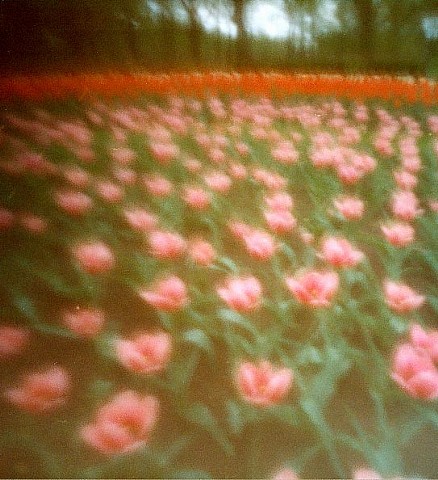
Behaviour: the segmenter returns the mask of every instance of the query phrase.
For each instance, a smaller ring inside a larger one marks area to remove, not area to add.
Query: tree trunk
[[[355,0],[355,2],[359,27],[359,45],[362,58],[366,69],[372,68],[374,60],[374,34],[375,14],[373,4],[373,0]]]
[[[233,20],[236,25],[237,29],[236,52],[236,67],[239,69],[244,69],[249,66],[251,61],[250,56],[248,36],[244,20],[244,12],[245,8],[246,0],[233,0],[234,6],[234,13]]]
[[[189,33],[190,49],[193,62],[196,66],[201,66],[201,56],[202,50],[201,46],[202,34],[202,30],[198,19],[197,14],[195,7],[191,4],[184,2],[186,6],[187,12],[189,16],[190,25],[189,26]]]

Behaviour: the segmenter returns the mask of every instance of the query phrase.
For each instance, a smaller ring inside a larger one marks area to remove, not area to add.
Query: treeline
[[[283,0],[281,4],[285,17],[290,24],[290,36],[280,41],[250,34],[250,14],[256,0],[86,0],[2,0],[0,4],[0,71],[5,74],[62,71],[76,71],[134,70],[161,71],[198,69],[243,70],[272,69],[282,71],[321,71],[394,73],[437,76],[438,70],[438,43],[432,32],[424,28],[425,19],[438,17],[438,3],[425,0],[334,0],[334,23],[327,27],[325,0]],[[214,16],[220,16],[234,26],[235,36],[205,29],[205,13]]]

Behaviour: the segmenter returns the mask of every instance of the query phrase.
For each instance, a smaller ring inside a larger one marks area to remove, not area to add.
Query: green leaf
[[[162,456],[162,460],[163,466],[175,461],[173,460],[191,443],[193,439],[193,435],[184,435],[173,442],[170,446],[166,446],[166,449]]]
[[[238,273],[239,272],[239,268],[236,263],[229,258],[227,257],[221,257],[217,262],[227,267],[230,271],[234,273]]]
[[[282,250],[285,254],[289,260],[293,268],[294,266],[294,269],[297,265],[297,258],[295,253],[293,249],[288,245],[284,243],[282,246]]]
[[[30,298],[23,294],[18,294],[13,297],[13,302],[17,309],[29,320],[33,322],[38,322],[39,320],[37,312],[33,302]]]
[[[191,329],[184,332],[183,337],[184,341],[192,343],[198,347],[202,350],[206,351],[210,355],[214,355],[214,348],[212,343],[209,337],[200,329]]]
[[[241,410],[239,404],[232,400],[228,400],[226,405],[228,422],[230,426],[231,430],[233,434],[240,434],[244,426],[244,421]]]
[[[202,403],[196,403],[187,409],[185,415],[188,420],[202,427],[212,435],[228,455],[232,455],[234,451],[234,447],[233,446],[220,427],[216,419],[208,406]]]
[[[317,364],[321,363],[323,359],[320,351],[316,348],[312,346],[307,346],[302,349],[298,355],[297,360],[297,365]]]
[[[251,333],[256,337],[258,337],[259,333],[252,323],[240,314],[239,313],[229,309],[220,309],[216,312],[220,319],[228,323],[236,324],[236,325],[240,326],[246,330]]]
[[[98,336],[94,341],[94,344],[98,353],[103,357],[114,361],[115,356],[114,343],[116,339],[116,335],[107,334]]]
[[[288,425],[295,426],[299,425],[300,421],[298,409],[296,407],[289,405],[276,405],[271,411],[273,416],[274,416],[280,420],[284,423]]]
[[[310,397],[314,398],[317,403],[318,408],[323,409],[335,393],[336,385],[340,379],[349,369],[351,365],[351,360],[345,356],[345,349],[340,346],[337,348],[331,345],[326,351],[322,360],[324,365],[323,369],[311,379],[308,385],[308,393]]]
[[[186,356],[177,362],[172,362],[171,367],[166,371],[168,372],[169,384],[173,386],[175,392],[181,393],[181,391],[184,391],[189,385],[193,376],[199,361],[200,355],[199,350],[192,350],[190,356]]]
[[[75,334],[61,327],[47,324],[41,321],[36,308],[32,300],[24,294],[17,293],[17,294],[13,296],[13,304],[30,323],[34,329],[44,334],[58,336],[60,337],[76,339],[77,338]]]

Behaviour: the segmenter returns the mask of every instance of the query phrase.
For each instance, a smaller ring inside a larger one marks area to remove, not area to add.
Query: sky
[[[248,14],[248,30],[255,35],[261,35],[266,36],[272,39],[285,39],[291,34],[299,35],[300,33],[298,25],[291,28],[287,19],[282,9],[282,4],[281,0],[255,0],[249,5]],[[208,30],[218,30],[224,34],[234,37],[236,36],[236,27],[233,22],[230,22],[226,15],[220,15],[209,12],[207,8],[201,8],[199,12],[205,27]],[[336,28],[337,25],[335,15],[334,16],[336,6],[333,0],[326,0],[323,5],[323,14],[328,27]]]

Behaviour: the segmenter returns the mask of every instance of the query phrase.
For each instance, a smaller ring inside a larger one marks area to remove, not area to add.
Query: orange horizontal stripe
[[[129,97],[145,94],[181,94],[193,96],[204,96],[210,94],[253,94],[281,96],[295,94],[333,96],[357,100],[363,100],[375,98],[399,102],[433,104],[438,103],[438,86],[436,82],[423,78],[383,76],[320,74],[296,74],[262,73],[191,72],[166,74],[130,73],[51,75],[0,77],[0,100],[4,101],[16,99],[37,100],[73,97],[81,99],[95,96],[114,97]]]

